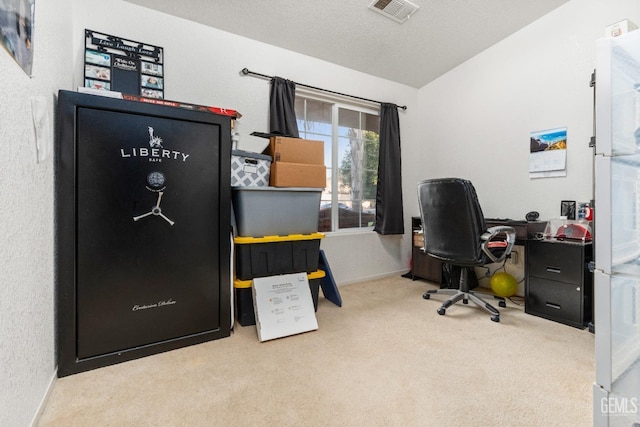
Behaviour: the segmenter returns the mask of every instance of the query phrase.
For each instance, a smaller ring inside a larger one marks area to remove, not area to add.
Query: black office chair
[[[470,181],[456,178],[422,180],[418,185],[418,197],[424,234],[424,252],[429,255],[449,264],[462,267],[460,277],[459,289],[443,289],[429,290],[422,296],[428,300],[433,293],[451,295],[436,312],[443,316],[449,306],[461,300],[466,304],[470,300],[491,314],[491,321],[500,322],[500,314],[497,309],[479,297],[477,293],[470,290],[468,278],[469,270],[476,266],[481,266],[492,263],[503,262],[509,255],[515,242],[515,231],[513,227],[501,226],[486,228],[484,217],[474,188]],[[499,305],[505,307],[504,298]]]

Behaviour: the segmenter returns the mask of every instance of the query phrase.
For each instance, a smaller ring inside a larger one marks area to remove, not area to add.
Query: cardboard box
[[[413,234],[413,245],[417,247],[422,248],[424,247],[424,234],[421,232],[414,231]]]
[[[274,187],[298,187],[321,188],[325,188],[327,179],[326,176],[326,167],[322,165],[280,162],[271,163],[270,185]]]
[[[605,37],[616,37],[621,35],[638,29],[638,27],[632,22],[628,20],[623,20],[611,25],[607,26],[605,30]]]
[[[324,165],[324,143],[321,141],[309,140],[297,138],[283,137],[270,137],[270,152],[274,162],[281,162],[305,164],[316,165]]]

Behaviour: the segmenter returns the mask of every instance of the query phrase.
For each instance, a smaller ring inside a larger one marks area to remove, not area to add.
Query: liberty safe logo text
[[[147,158],[149,162],[155,162],[159,163],[165,160],[176,160],[186,162],[190,155],[179,151],[164,148],[162,138],[154,134],[154,128],[149,126],[148,129],[149,136],[148,147],[144,147],[120,148],[120,154],[122,158]]]

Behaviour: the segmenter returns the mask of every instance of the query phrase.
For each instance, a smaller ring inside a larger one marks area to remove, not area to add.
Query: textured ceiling
[[[421,87],[460,64],[570,0],[410,0],[421,8],[405,23],[400,24],[368,9],[370,0],[128,0],[133,3],[229,32],[417,88]]]

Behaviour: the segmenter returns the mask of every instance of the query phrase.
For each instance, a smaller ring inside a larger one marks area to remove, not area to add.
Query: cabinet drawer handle
[[[561,269],[557,267],[555,267],[547,266],[546,269],[547,272],[556,273],[561,273]]]
[[[558,309],[558,310],[561,309],[561,306],[557,304],[549,303],[551,302],[546,302],[546,306],[551,308]]]

